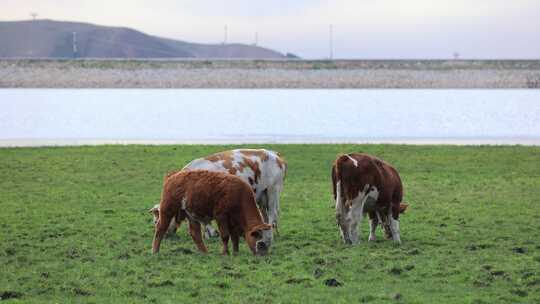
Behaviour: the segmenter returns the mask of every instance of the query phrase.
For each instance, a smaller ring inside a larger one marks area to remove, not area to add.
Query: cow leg
[[[233,254],[237,254],[239,250],[239,234],[237,232],[233,231],[231,233],[231,238],[233,246]]]
[[[175,235],[179,226],[179,225],[173,218],[170,223],[170,224],[166,233],[168,235]]]
[[[376,212],[370,212],[369,215],[370,228],[370,232],[369,236],[368,241],[375,241],[376,239],[376,229],[379,222]]]
[[[372,201],[374,204],[378,200],[379,192],[375,186],[371,186],[366,184],[363,190],[359,194],[353,201],[352,207],[350,212],[352,221],[351,228],[351,239],[353,244],[358,243],[358,227],[361,223],[363,219],[364,215],[364,207],[369,200],[371,205]]]
[[[268,224],[273,225],[271,226],[275,227],[277,233],[277,231],[279,214],[280,209],[279,202],[279,196],[281,191],[281,187],[279,186],[272,186],[267,189],[268,203]]]
[[[350,218],[348,210],[345,205],[348,203],[344,199],[341,194],[341,183],[339,180],[336,184],[336,221],[338,225],[340,234],[343,240],[347,244],[351,244],[350,233]]]
[[[167,234],[174,235],[176,234],[176,230],[177,232],[179,227],[180,229],[180,223],[177,223],[173,221],[173,223],[172,221],[170,226],[169,224],[169,231],[167,231]]]
[[[400,229],[399,220],[394,218],[393,214],[392,214],[394,209],[392,205],[389,209],[388,219],[390,228],[392,235],[393,241],[398,244],[401,244],[400,233]],[[399,208],[397,211],[397,216],[399,216]]]
[[[204,253],[208,253],[208,251],[203,241],[201,233],[201,226],[199,222],[193,221],[190,220],[190,233],[193,240],[200,251]]]
[[[168,229],[172,219],[173,219],[174,215],[174,211],[170,209],[167,209],[160,211],[160,216],[157,224],[155,228],[155,233],[154,238],[152,244],[152,252],[155,253],[159,252],[161,242]]]
[[[229,241],[229,235],[227,234],[222,234],[221,237],[223,244],[223,255],[229,255],[228,243]]]
[[[167,234],[171,235],[175,235],[176,234],[178,229],[180,228],[182,221],[186,219],[185,212],[184,214],[182,210],[181,209],[173,219],[172,219],[168,229]]]
[[[391,239],[392,237],[392,233],[390,227],[390,222],[387,215],[382,212],[386,212],[386,208],[384,209],[380,211],[376,211],[377,218],[380,224],[381,224],[381,228],[383,229],[385,239]]]
[[[229,231],[228,223],[228,219],[223,217],[219,217],[221,218],[216,219],[220,233],[221,238],[223,243],[223,255],[229,255],[228,244],[230,234]]]
[[[351,220],[350,231],[350,236],[352,244],[356,244],[359,242],[358,231],[358,227],[361,223],[363,219],[364,215],[363,208],[364,210],[364,203],[365,201],[362,197],[360,200],[358,196],[352,203],[352,207],[350,211],[350,215],[349,215]]]
[[[263,220],[265,223],[269,223],[268,215],[269,211],[268,202],[268,192],[266,188],[265,190],[263,190],[258,201],[257,200],[257,205],[262,214]]]

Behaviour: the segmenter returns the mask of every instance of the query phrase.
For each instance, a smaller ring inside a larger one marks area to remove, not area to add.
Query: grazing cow
[[[375,240],[375,231],[379,221],[384,229],[387,237],[391,237],[397,243],[401,243],[399,221],[399,214],[404,212],[408,205],[402,203],[403,189],[399,173],[389,164],[368,154],[353,153],[339,156],[333,164],[332,169],[333,195],[336,202],[336,218],[344,241],[349,244],[358,244],[358,226],[366,213],[370,216],[370,230],[369,241]]]
[[[181,220],[185,218],[189,219],[189,227],[190,233],[199,250],[204,253],[208,251],[202,240],[200,223],[206,224],[215,219],[218,225],[223,245],[223,254],[228,254],[228,242],[230,237],[233,244],[233,252],[237,254],[239,237],[243,236],[254,255],[264,255],[268,252],[270,245],[271,230],[272,226],[264,223],[261,214],[256,205],[254,194],[250,186],[239,177],[220,172],[214,172],[203,170],[181,171],[165,176],[160,205],[160,216],[155,231],[152,247],[155,254],[159,251],[161,241],[169,226],[172,218],[177,217]]]
[[[203,158],[199,158],[192,161],[183,168],[182,171],[191,170],[205,170],[219,172],[223,172],[238,176],[250,185],[255,195],[258,206],[262,213],[265,223],[269,223],[277,230],[279,214],[279,196],[283,187],[283,183],[286,173],[287,165],[284,159],[276,152],[263,149],[236,149],[217,153]],[[212,225],[208,224],[205,230],[205,237],[215,235]],[[159,211],[154,208],[149,210],[154,216],[155,222],[159,216]],[[171,227],[178,227],[179,223],[175,224],[171,223]],[[176,231],[176,228],[171,228],[170,232]]]

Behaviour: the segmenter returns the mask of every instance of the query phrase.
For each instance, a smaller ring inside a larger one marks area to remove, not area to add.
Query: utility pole
[[[72,38],[73,52],[73,58],[77,58],[78,54],[77,43],[77,35],[76,37],[77,33],[75,32],[71,33],[73,34]]]
[[[258,44],[258,32],[255,32],[255,40],[254,45],[257,46]]]
[[[223,44],[227,44],[228,34],[228,27],[226,24],[224,27],[224,37]]]
[[[333,60],[333,26],[331,23],[329,26],[329,59]]]

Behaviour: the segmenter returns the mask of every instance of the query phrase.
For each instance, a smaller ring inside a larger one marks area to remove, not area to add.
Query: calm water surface
[[[5,89],[0,91],[0,141],[9,142],[15,140],[123,140],[193,142],[309,142],[399,139],[502,139],[540,139],[540,90],[231,90],[227,89],[197,90],[99,89]]]

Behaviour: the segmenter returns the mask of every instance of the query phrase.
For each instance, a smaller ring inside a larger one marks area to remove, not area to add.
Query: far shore
[[[404,145],[445,145],[468,146],[479,146],[483,145],[492,146],[507,146],[511,145],[534,146],[540,146],[540,138],[371,138],[320,138],[288,137],[286,138],[225,138],[203,139],[159,139],[155,140],[151,139],[0,139],[0,148],[29,147],[84,146],[115,145],[227,145],[236,144],[240,145],[249,144],[257,145],[266,144],[381,144]]]
[[[322,88],[326,89],[347,88],[416,88],[420,89],[439,88],[540,88],[540,60],[258,60],[188,59],[76,59],[0,59],[0,88],[254,88]]]

